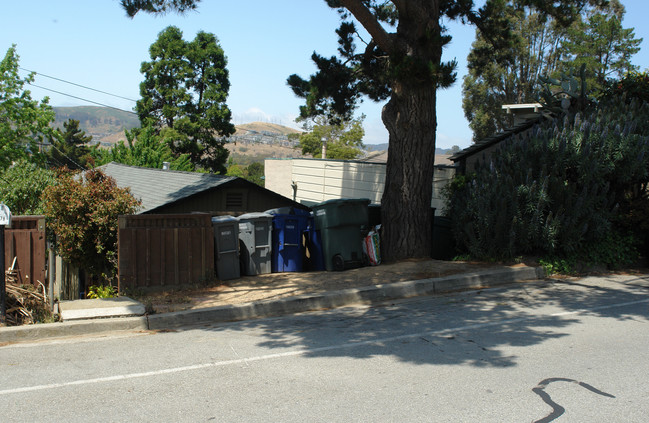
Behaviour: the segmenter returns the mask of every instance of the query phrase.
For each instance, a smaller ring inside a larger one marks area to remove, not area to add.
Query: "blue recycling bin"
[[[304,262],[306,241],[305,236],[307,229],[310,213],[307,211],[299,209],[288,208],[282,209],[268,210],[266,213],[273,215],[272,224],[273,223],[271,268],[272,272],[298,272],[304,270]]]

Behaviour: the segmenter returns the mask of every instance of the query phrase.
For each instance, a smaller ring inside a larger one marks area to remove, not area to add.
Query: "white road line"
[[[249,363],[280,358],[298,356],[313,353],[352,348],[376,344],[381,344],[408,339],[426,336],[439,336],[468,330],[486,328],[506,324],[517,323],[538,318],[540,316],[529,316],[461,326],[430,332],[430,331],[371,340],[333,345],[329,346],[290,351],[253,357],[214,362],[136,373],[125,374],[91,379],[83,379],[74,381],[0,390],[0,396],[68,387],[150,377],[204,369]],[[633,305],[649,302],[647,299],[571,311],[554,313],[548,316],[552,317],[559,317]]]

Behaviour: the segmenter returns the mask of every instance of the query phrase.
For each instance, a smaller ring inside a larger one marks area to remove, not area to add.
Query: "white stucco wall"
[[[372,203],[380,204],[385,182],[385,164],[353,161],[311,159],[265,159],[265,187],[286,197],[293,198],[293,191],[292,184],[296,184],[295,198],[296,202],[317,203],[331,199],[350,198],[368,198]],[[431,206],[436,208],[440,214],[443,204],[441,193],[441,189],[453,177],[455,170],[449,167],[438,167],[435,170],[433,182],[433,198]]]

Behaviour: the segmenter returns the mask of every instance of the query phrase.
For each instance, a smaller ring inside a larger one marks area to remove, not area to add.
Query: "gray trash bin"
[[[212,224],[214,233],[215,247],[215,260],[217,276],[219,280],[226,280],[240,278],[239,241],[239,220],[232,216],[220,216],[212,218]]]
[[[239,227],[240,252],[241,270],[244,275],[256,275],[260,274],[271,273],[271,255],[272,233],[272,222],[273,216],[266,213],[248,213],[238,217]]]

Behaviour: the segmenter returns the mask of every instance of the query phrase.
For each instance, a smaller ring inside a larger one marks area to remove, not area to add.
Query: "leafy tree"
[[[40,162],[43,158],[39,151],[39,147],[45,139],[53,136],[54,130],[49,126],[54,120],[55,114],[48,102],[48,98],[44,98],[40,103],[36,100],[32,100],[30,91],[24,89],[24,85],[34,81],[33,72],[23,79],[19,75],[19,57],[16,52],[16,48],[14,44],[7,52],[4,58],[0,63],[0,170],[5,169],[10,166],[12,162],[21,158],[29,158],[33,161]]]
[[[98,169],[92,169],[82,173],[63,171],[58,175],[56,184],[46,188],[43,194],[43,202],[48,223],[57,236],[58,252],[63,258],[84,269],[93,277],[109,281],[114,277],[117,267],[117,241],[118,215],[133,214],[140,203],[130,194],[129,190],[117,187],[114,179],[105,175]]]
[[[505,9],[515,41],[508,48],[495,51],[485,34],[478,30],[468,58],[469,71],[463,82],[463,109],[476,141],[497,133],[513,125],[512,117],[502,110],[502,104],[536,103],[538,79],[540,75],[554,74],[568,55],[561,46],[565,39],[567,30],[556,23],[552,18],[519,0],[512,0]]]
[[[475,25],[499,48],[510,43],[509,28],[501,0],[487,0],[483,7],[477,9],[473,0],[439,1],[420,0],[326,0],[327,5],[339,11],[342,21],[337,33],[339,40],[338,56],[327,58],[314,53],[312,58],[319,70],[307,80],[293,74],[287,81],[295,93],[307,102],[301,109],[301,116],[340,116],[347,120],[351,119],[357,102],[365,95],[374,100],[389,100],[382,112],[382,118],[389,134],[389,152],[384,193],[382,199],[382,234],[384,258],[388,261],[411,257],[427,257],[431,250],[431,208],[436,126],[436,90],[450,86],[455,80],[456,61],[442,61],[442,50],[451,40],[444,22],[456,20]],[[574,19],[579,9],[587,0],[525,0],[543,11],[551,12],[565,21]],[[171,10],[179,8],[173,2],[161,0],[123,0],[122,4],[131,17],[140,10],[150,12],[165,7]],[[358,36],[357,23],[369,33],[368,42]],[[356,47],[359,42],[365,45],[359,52]],[[195,5],[200,1],[194,0],[185,4]]]
[[[63,123],[64,131],[57,129],[57,135],[51,139],[52,144],[47,154],[46,152],[48,164],[54,167],[66,167],[72,170],[81,170],[86,168],[87,163],[90,158],[90,149],[86,144],[92,141],[92,136],[89,136],[79,129],[79,120],[70,119]]]
[[[149,126],[144,128],[136,128],[125,131],[126,144],[122,139],[109,150],[94,149],[93,152],[97,165],[102,165],[111,162],[115,162],[133,166],[161,169],[164,162],[169,162],[171,170],[192,171],[194,167],[187,154],[174,155],[169,145],[159,136],[154,128]]]
[[[327,123],[325,119],[320,119],[316,118],[314,124],[304,126],[308,131],[300,134],[299,140],[303,155],[309,154],[317,158],[322,158],[322,143],[326,142],[326,159],[334,159],[349,160],[357,158],[362,154],[364,146],[362,139],[364,135],[364,130],[362,126],[363,116],[361,118],[346,122],[341,120],[337,124]]]
[[[640,50],[641,39],[636,39],[633,28],[626,29],[621,26],[625,10],[618,0],[613,0],[609,6],[597,8],[589,12],[584,20],[580,20],[570,28],[568,39],[564,46],[574,60],[573,65],[577,68],[585,64],[590,76],[587,81],[589,86],[599,90],[605,87],[607,79],[611,77],[620,78],[627,72],[637,70],[637,66],[631,64],[631,57]]]
[[[34,215],[43,213],[43,206],[41,200],[41,196],[45,188],[55,183],[55,173],[38,166],[24,159],[19,159],[16,163],[0,173],[0,198],[10,209],[13,215]]]
[[[247,177],[246,179],[264,188],[264,164],[259,162],[254,162],[247,166]]]
[[[232,176],[239,177],[245,179],[258,185],[264,187],[264,165],[258,162],[254,162],[250,164],[246,167],[239,164],[234,163],[233,159],[229,159],[228,166],[227,175]]]
[[[590,76],[587,80],[588,85],[601,88],[606,77],[613,73],[621,77],[620,70],[632,69],[629,58],[638,51],[637,46],[641,40],[634,40],[633,29],[623,29],[620,24],[625,8],[616,0],[611,1],[608,6],[587,7],[571,26],[565,27],[542,10],[530,5],[527,1],[509,0],[504,10],[511,27],[515,42],[506,49],[496,50],[490,47],[488,36],[478,29],[476,33],[476,40],[468,57],[469,71],[463,82],[463,108],[474,134],[474,141],[494,134],[512,126],[514,120],[500,107],[504,104],[536,103],[540,77],[544,75],[558,77],[561,72],[568,73],[585,65]]]
[[[137,102],[136,109],[143,126],[152,126],[160,130],[163,137],[169,144],[173,153],[177,155],[187,154],[194,165],[212,172],[224,173],[228,152],[223,146],[226,137],[234,133],[234,127],[231,122],[231,113],[226,104],[229,84],[226,58],[215,36],[209,33],[199,32],[192,42],[183,41],[181,29],[171,26],[161,32],[150,48],[151,61],[142,63],[141,70],[145,77],[140,87],[142,99]]]

